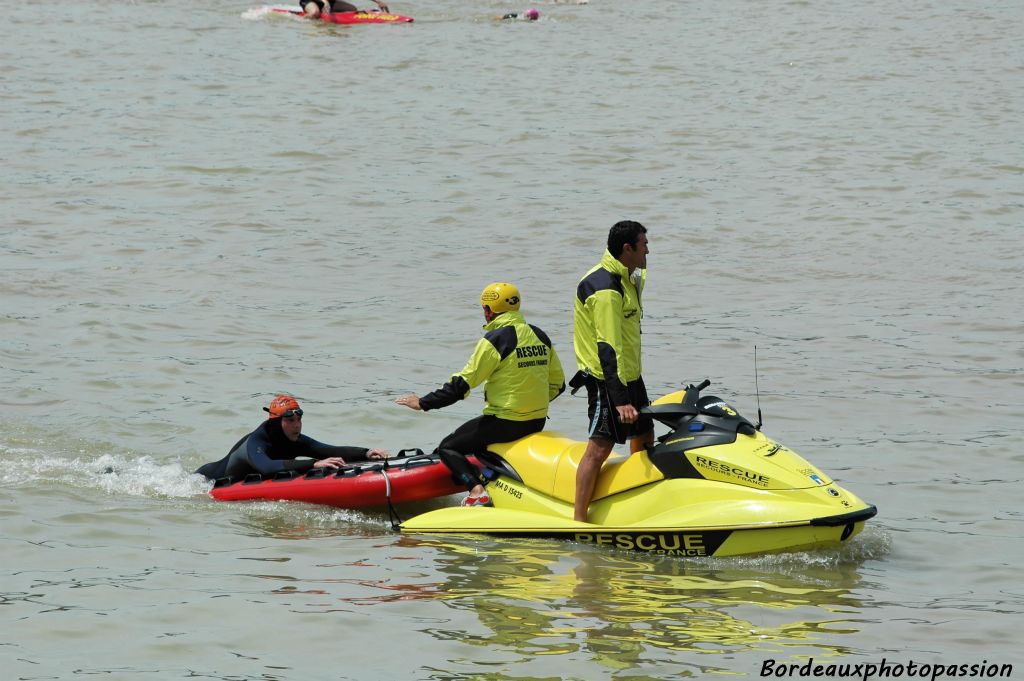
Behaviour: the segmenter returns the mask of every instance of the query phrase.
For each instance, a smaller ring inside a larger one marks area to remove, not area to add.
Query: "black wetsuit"
[[[211,480],[226,477],[239,478],[251,473],[272,474],[282,470],[309,471],[317,460],[333,457],[341,457],[347,462],[367,460],[368,448],[328,445],[301,434],[296,442],[289,440],[282,431],[280,419],[274,418],[263,422],[260,426],[237,442],[223,459],[203,465],[195,471]],[[310,457],[301,459],[296,457]]]
[[[358,8],[354,5],[343,0],[333,0],[329,3],[324,0],[302,0],[300,4],[303,10],[305,11],[306,5],[312,2],[313,3],[317,4],[322,11],[326,5],[329,5],[329,11],[334,12],[351,12],[358,11]]]
[[[496,443],[510,442],[543,430],[547,418],[540,418],[527,421],[512,421],[485,414],[465,423],[443,439],[436,451],[442,461],[451,471],[455,482],[466,486],[470,492],[475,485],[486,485],[487,481],[480,470],[465,458],[469,455],[485,453],[489,445]]]

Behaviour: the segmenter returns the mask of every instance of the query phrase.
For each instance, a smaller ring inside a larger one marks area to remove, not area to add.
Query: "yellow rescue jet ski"
[[[862,530],[865,522],[876,515],[877,509],[834,483],[827,475],[784,446],[772,440],[720,398],[700,395],[709,380],[663,397],[644,410],[671,429],[648,450],[604,464],[589,511],[589,524],[573,520],[576,469],[587,444],[553,432],[541,432],[510,443],[492,445],[490,452],[479,457],[491,479],[487,487],[494,506],[447,507],[422,514],[401,524],[402,531],[413,533],[474,533],[512,537],[557,538],[623,549],[684,556],[725,556],[827,547],[848,541]]]

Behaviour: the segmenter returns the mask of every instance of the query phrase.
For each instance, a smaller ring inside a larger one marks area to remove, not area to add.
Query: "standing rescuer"
[[[641,296],[646,278],[647,256],[649,252],[646,227],[635,221],[620,221],[611,228],[608,237],[607,249],[598,265],[588,271],[578,284],[574,306],[574,348],[579,370],[570,383],[574,390],[586,385],[588,397],[588,444],[577,470],[574,516],[577,521],[586,522],[590,503],[600,469],[615,445],[630,439],[631,452],[641,451],[654,442],[653,422],[650,416],[640,414],[638,410],[650,404],[641,373]]]
[[[485,332],[464,368],[440,388],[420,398],[415,393],[402,396],[395,402],[413,409],[427,411],[448,406],[467,397],[472,389],[486,381],[484,414],[468,421],[442,440],[437,451],[447,466],[452,470],[454,479],[469,489],[466,505],[484,504],[490,501],[484,490],[485,481],[480,471],[464,457],[486,451],[488,445],[515,440],[543,430],[546,420],[549,403],[564,390],[564,374],[560,361],[548,336],[538,327],[527,324],[520,310],[521,298],[514,284],[499,282],[488,285],[481,294],[480,302],[485,320]]]

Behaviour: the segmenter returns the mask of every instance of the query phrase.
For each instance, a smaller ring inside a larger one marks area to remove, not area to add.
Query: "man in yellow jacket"
[[[577,521],[587,522],[589,506],[600,470],[615,445],[630,439],[632,453],[644,449],[654,441],[652,418],[637,411],[650,404],[641,373],[641,295],[646,278],[647,256],[649,252],[646,227],[635,221],[619,221],[609,231],[607,250],[599,264],[590,270],[578,284],[574,309],[574,347],[579,371],[570,384],[575,389],[585,384],[588,393],[589,441],[577,471],[574,516]]]
[[[471,390],[486,381],[485,396],[486,405],[481,416],[468,421],[441,441],[438,452],[457,480],[466,485],[470,493],[464,503],[471,505],[488,503],[489,499],[484,490],[485,481],[478,469],[466,460],[465,456],[484,452],[490,444],[515,440],[543,430],[549,403],[565,389],[563,368],[549,338],[539,327],[528,324],[519,310],[521,301],[518,289],[511,283],[491,283],[479,296],[485,320],[485,332],[464,368],[440,388],[422,397],[412,394],[398,398],[395,403],[425,411],[442,408],[468,397]]]

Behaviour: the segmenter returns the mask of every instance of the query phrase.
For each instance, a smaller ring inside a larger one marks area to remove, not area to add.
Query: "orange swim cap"
[[[296,399],[288,395],[277,395],[270,404],[269,408],[264,407],[264,410],[268,412],[271,419],[282,417],[286,412],[293,411],[297,411],[301,414],[300,406]]]

